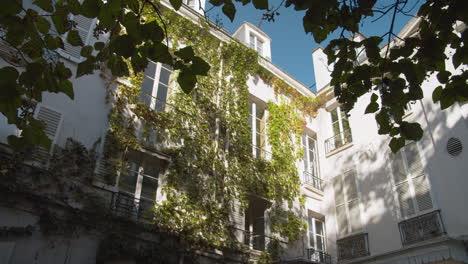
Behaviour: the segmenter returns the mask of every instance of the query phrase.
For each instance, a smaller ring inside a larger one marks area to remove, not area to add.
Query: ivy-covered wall
[[[191,242],[194,248],[212,247],[230,249],[242,249],[242,245],[233,235],[236,228],[229,218],[238,203],[246,210],[250,195],[262,197],[272,203],[268,213],[272,235],[292,242],[300,238],[305,226],[300,216],[293,212],[293,203],[300,199],[300,181],[295,162],[302,157],[300,137],[305,125],[305,115],[315,115],[320,99],[305,96],[258,64],[258,53],[234,40],[223,42],[209,33],[210,26],[203,20],[196,24],[171,11],[165,11],[163,15],[172,48],[177,48],[181,45],[193,46],[193,53],[208,62],[211,67],[207,77],[198,77],[196,89],[187,95],[174,81],[165,112],[151,110],[148,106],[137,101],[142,80],[142,74],[132,74],[129,80],[132,85],[119,85],[117,90],[110,91],[115,104],[109,117],[110,125],[104,157],[116,160],[130,149],[147,148],[138,138],[138,127],[143,127],[146,135],[153,131],[157,132],[158,141],[167,143],[163,151],[172,158],[165,174],[165,184],[162,188],[166,199],[154,209],[156,224],[162,228],[179,234]],[[268,102],[269,117],[267,121],[267,132],[272,154],[271,160],[255,159],[252,154],[251,131],[249,123],[249,94],[247,80],[256,74],[277,93],[277,101]],[[124,164],[120,163],[113,168],[118,171]],[[176,71],[172,78],[178,78]]]

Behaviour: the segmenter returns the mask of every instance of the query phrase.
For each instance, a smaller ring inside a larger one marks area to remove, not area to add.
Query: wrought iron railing
[[[348,237],[337,240],[338,256],[338,260],[352,259],[366,256],[370,255],[368,241],[368,236],[366,232],[361,234],[353,235]]]
[[[352,142],[352,138],[351,131],[348,129],[329,138],[325,140],[325,150],[326,154],[327,154],[340,147],[344,145]]]
[[[323,183],[321,179],[315,176],[311,172],[305,171],[303,171],[303,176],[302,180],[304,184],[306,184],[310,185],[316,189],[323,191]]]
[[[251,249],[257,250],[260,251],[264,251],[268,250],[269,247],[272,247],[280,244],[281,243],[285,244],[286,242],[279,239],[262,234],[252,232],[245,230],[237,229],[235,229],[240,231],[243,235],[243,240],[242,242]]]
[[[307,251],[307,259],[315,263],[326,264],[330,264],[332,263],[332,259],[330,255],[321,251],[318,251],[313,248],[308,248]]]
[[[142,199],[135,198],[133,195],[121,192],[113,192],[111,200],[111,210],[114,215],[126,218],[130,218],[139,220],[142,219],[148,220],[152,219],[152,208],[154,205],[154,201],[150,200]]]
[[[441,235],[445,234],[445,229],[441,218],[440,209],[432,212],[422,215],[400,222],[399,226],[402,244],[405,245],[416,243],[422,241],[441,236]]]

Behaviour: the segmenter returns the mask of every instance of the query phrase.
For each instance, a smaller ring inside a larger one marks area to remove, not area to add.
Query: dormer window
[[[192,8],[196,7],[195,6],[195,0],[184,0],[183,2],[188,6]]]
[[[250,47],[255,50],[262,56],[263,56],[263,43],[258,36],[254,35],[255,34],[250,33]]]

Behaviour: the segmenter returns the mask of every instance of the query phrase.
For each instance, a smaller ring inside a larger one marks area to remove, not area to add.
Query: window
[[[251,197],[249,202],[249,206],[245,213],[245,224],[246,234],[244,238],[244,243],[252,249],[263,251],[266,249],[266,239],[265,232],[266,226],[265,217],[265,213],[269,203],[265,200],[255,197]]]
[[[151,108],[157,111],[164,111],[165,109],[168,92],[169,81],[172,70],[169,65],[159,63],[149,62],[149,63],[144,73],[144,78],[141,90],[139,101],[145,103]]]
[[[328,153],[335,149],[340,147],[348,143],[352,142],[352,137],[348,119],[345,112],[342,111],[340,107],[336,107],[331,113],[332,124],[333,136],[326,140],[326,153]]]
[[[113,201],[113,210],[119,215],[129,217],[144,218],[146,212],[150,210],[154,205],[154,201],[156,198],[156,194],[158,186],[158,180],[162,161],[150,155],[139,152],[132,152],[129,156],[128,168],[121,171],[119,183],[119,193],[115,194]]]
[[[334,179],[333,185],[335,193],[336,216],[338,225],[338,235],[344,236],[348,234],[357,232],[362,230],[362,226],[360,216],[360,203],[356,181],[356,172],[354,169],[346,172],[342,175],[338,176]]]
[[[326,250],[325,227],[324,221],[314,217],[309,216],[308,223],[309,247],[311,250],[309,258],[310,260],[322,263],[324,262],[326,256],[325,254]]]
[[[303,151],[304,171],[303,182],[309,184],[318,189],[321,190],[321,184],[320,180],[317,160],[316,143],[315,139],[314,139],[308,135],[304,134],[302,136],[302,141],[304,152]]]
[[[255,50],[262,56],[263,56],[263,41],[260,40],[259,37],[251,33],[250,32],[249,40],[249,44],[251,48]]]
[[[397,153],[392,155],[392,168],[396,194],[400,207],[400,211],[402,218],[406,218],[415,214],[432,208],[433,206],[430,192],[430,188],[426,176],[423,171],[423,167],[419,151],[416,143],[413,142],[408,144]]]
[[[256,103],[251,103],[250,108],[251,115],[250,116],[250,122],[249,122],[251,126],[253,139],[252,138],[253,152],[254,157],[259,158],[266,158],[266,136],[265,138],[266,132],[266,119],[265,110],[260,109]]]

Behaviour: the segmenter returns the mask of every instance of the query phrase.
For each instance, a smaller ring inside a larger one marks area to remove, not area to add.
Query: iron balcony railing
[[[399,226],[402,243],[404,245],[411,244],[438,237],[445,234],[445,229],[441,218],[440,209],[432,212],[422,215],[400,222]]]
[[[286,244],[286,242],[279,239],[262,234],[256,233],[241,229],[235,229],[242,233],[242,242],[251,249],[261,251],[266,251],[271,247],[276,246],[274,245],[279,246],[280,243]]]
[[[322,191],[323,191],[323,181],[319,178],[315,176],[311,172],[305,171],[303,171],[303,183],[306,184],[310,185],[316,189]]]
[[[370,255],[368,241],[368,236],[366,232],[361,234],[353,235],[348,237],[337,240],[338,256],[338,260],[353,259]]]
[[[142,199],[135,198],[133,195],[121,192],[113,192],[112,194],[111,203],[110,207],[113,214],[117,216],[134,219],[141,220],[152,220],[152,209],[154,205],[154,201],[150,200]]]
[[[332,259],[330,255],[325,253],[321,251],[318,251],[313,248],[308,248],[307,251],[307,259],[313,262],[313,263],[326,264],[330,264],[332,263]]]
[[[351,131],[348,129],[325,140],[325,150],[326,154],[327,154],[340,147],[344,145],[352,142],[352,138]]]

